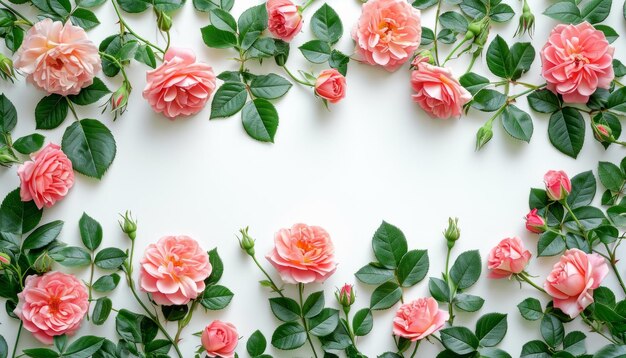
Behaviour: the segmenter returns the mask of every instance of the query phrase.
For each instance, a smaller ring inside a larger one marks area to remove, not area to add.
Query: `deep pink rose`
[[[165,55],[164,61],[160,66],[146,74],[147,83],[143,92],[143,96],[149,103],[153,110],[164,115],[170,119],[195,114],[203,109],[216,87],[216,78],[211,66],[197,61],[195,55],[191,49],[175,48],[170,48]]]
[[[564,171],[560,171],[550,170],[544,176],[544,182],[546,189],[547,195],[551,200],[558,201],[563,199],[567,197],[571,191],[571,183],[569,178]]]
[[[291,229],[282,229],[275,234],[275,247],[266,257],[271,264],[276,268],[284,282],[293,284],[300,283],[322,282],[335,272],[337,263],[334,260],[334,247],[329,235],[323,228],[316,226],[308,226],[304,224],[294,224]]]
[[[27,75],[28,80],[47,92],[64,96],[78,94],[82,88],[92,84],[95,74],[101,70],[101,61],[97,47],[88,37],[85,31],[80,27],[72,25],[69,21],[64,24],[60,21],[56,21],[46,18],[33,25],[28,31],[21,46],[16,53],[15,68]]]
[[[195,240],[187,236],[165,236],[147,247],[144,256],[140,262],[140,285],[142,290],[151,294],[153,300],[159,305],[178,305],[187,304],[190,300],[195,299],[205,290],[204,280],[210,275],[212,269],[207,252],[203,250]]]
[[[31,155],[31,160],[26,162],[18,167],[17,173],[21,181],[20,194],[22,201],[28,201],[33,200],[37,207],[40,209],[44,207],[48,208],[52,206],[59,200],[66,196],[69,190],[74,185],[74,175],[72,163],[58,145],[50,143],[37,153]]]
[[[415,94],[412,95],[413,100],[418,103],[423,110],[427,112],[430,116],[444,119],[452,117],[459,117],[462,113],[463,106],[471,100],[472,96],[459,82],[452,74],[449,69],[435,66],[423,61],[418,61],[416,70],[412,71],[411,76],[411,83]]]
[[[546,231],[546,224],[545,219],[537,214],[538,210],[535,208],[530,211],[526,216],[525,221],[526,219],[526,227],[528,231],[535,233],[542,233]]]
[[[421,26],[420,11],[413,7],[405,0],[371,0],[362,5],[362,14],[352,32],[352,36],[356,43],[356,51],[368,64],[381,66],[390,71],[394,71],[409,59],[420,43],[422,30]]]
[[[331,103],[336,103],[345,97],[346,83],[346,78],[335,69],[325,69],[318,76],[315,85],[315,93],[322,98],[327,100]]]
[[[65,334],[71,335],[78,329],[84,316],[88,310],[89,305],[87,289],[83,283],[74,276],[60,272],[51,271],[41,276],[33,275],[26,277],[24,290],[18,294],[19,303],[13,312],[22,320],[24,328],[32,333],[34,337],[45,344],[52,344],[54,336]]]
[[[417,341],[422,339],[439,330],[444,324],[449,317],[448,312],[439,309],[437,301],[431,297],[419,298],[413,301],[403,304],[398,310],[393,321],[393,334],[399,337],[403,337],[412,341]]]
[[[268,16],[268,28],[272,35],[284,41],[290,41],[298,34],[301,29],[303,24],[302,17],[298,7],[291,0],[268,0],[266,5]]]
[[[547,278],[544,287],[548,294],[553,297],[554,307],[560,309],[572,318],[576,317],[582,311],[594,301],[593,296],[593,290],[600,286],[601,282],[608,273],[608,267],[603,257],[595,253],[588,254],[578,249],[570,249],[561,257],[559,262],[555,264],[552,271]]]
[[[208,357],[212,357],[233,358],[235,355],[235,349],[238,343],[238,333],[235,326],[230,323],[215,320],[205,327],[201,336],[201,342],[204,349],[206,350]]]
[[[608,89],[614,77],[614,73],[612,64],[614,47],[610,46],[603,32],[597,30],[586,21],[577,25],[558,24],[552,31],[547,42],[541,51],[542,67],[542,76],[547,80],[547,88],[557,94],[561,94],[565,103],[586,103],[591,95],[599,88]]]
[[[496,247],[494,247],[490,252],[488,259],[488,269],[491,271],[487,277],[497,279],[510,277],[513,274],[520,274],[525,268],[532,255],[530,251],[525,248],[521,240],[517,237],[503,239]]]

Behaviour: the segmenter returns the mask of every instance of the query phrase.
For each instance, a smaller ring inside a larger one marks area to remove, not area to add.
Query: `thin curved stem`
[[[318,357],[309,332],[308,325],[304,316],[305,315],[301,313],[301,317],[304,328],[306,333],[307,341],[308,341],[313,354],[315,358],[317,358]],[[304,284],[300,283],[298,284],[299,298],[300,308],[304,307],[303,306],[303,298]]]
[[[615,252],[610,249],[608,245],[609,244],[604,244],[605,247],[609,256],[609,260],[608,260],[614,272],[623,291],[626,295],[626,286],[617,267],[616,262]]]
[[[544,288],[541,287],[535,283],[529,278],[527,273],[525,272],[521,272],[523,273],[517,274],[517,277],[522,279],[524,281],[529,284],[533,287],[541,292],[546,293],[547,293]]]
[[[546,86],[547,85],[543,84],[542,85],[532,88],[520,93],[509,97],[509,101],[511,101],[519,97],[521,97]]]
[[[279,290],[277,285],[275,283],[271,277],[258,261],[255,255],[251,255],[252,258],[256,265],[261,271],[272,285],[274,289],[281,297],[285,297],[281,290]]]
[[[437,5],[435,20],[434,29],[434,38],[433,42],[434,56],[436,65],[439,65],[438,47],[437,38],[437,32],[440,13],[442,0],[438,0]]]
[[[80,120],[77,114],[73,104],[68,97],[65,97],[66,100],[68,104],[68,106],[73,115],[78,122]]]
[[[19,325],[15,342],[15,345],[12,353],[12,357],[15,358],[16,356],[18,346],[20,338],[23,325],[23,323],[20,319],[20,323]]]
[[[419,346],[421,342],[421,340],[417,340],[415,344],[414,350],[413,351],[410,357],[410,358],[414,358],[415,357]]]
[[[133,30],[132,29],[124,19],[116,3],[116,0],[111,0],[111,2],[113,6],[117,16],[120,22],[128,32],[135,36],[138,39],[143,42],[147,45],[153,48],[163,54],[165,54],[165,51],[158,46],[149,41],[142,37]]]
[[[99,55],[105,58],[106,58],[117,65],[120,70],[125,81],[126,82],[130,83],[129,78],[128,80],[127,74],[124,68],[124,67],[117,58],[104,52],[99,51]]]
[[[283,65],[282,67],[291,79],[300,84],[311,87],[315,87],[312,84],[302,80],[296,77],[287,67]]]
[[[446,66],[445,65],[452,57],[457,50],[464,44],[469,40],[467,38],[463,38],[463,40],[461,41],[455,46],[444,60],[442,64],[442,66]]]

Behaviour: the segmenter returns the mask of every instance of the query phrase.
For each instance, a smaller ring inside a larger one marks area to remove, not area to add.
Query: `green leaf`
[[[70,344],[66,351],[65,351],[61,357],[66,358],[87,358],[92,356],[95,352],[99,350],[103,343],[104,339],[105,338],[93,336],[88,335],[78,338],[77,340]]]
[[[434,33],[431,29],[426,27],[422,27],[422,32],[421,36],[420,45],[425,46],[430,45],[433,41],[434,43]]]
[[[287,350],[291,350],[296,349],[302,346],[306,341],[306,336],[305,329],[299,324],[295,322],[289,322],[283,324],[276,329],[273,334],[271,340],[272,345],[278,349]]]
[[[84,119],[75,122],[67,128],[63,136],[62,143],[63,152],[67,154],[72,163],[74,170],[84,175],[96,178],[100,180],[114,160],[116,153],[116,143],[109,129],[99,121],[94,119]]]
[[[140,315],[132,312],[126,309],[120,309],[116,317],[116,330],[118,334],[123,340],[134,343],[139,343],[142,341],[141,328],[141,322],[145,316]]]
[[[151,68],[156,68],[156,58],[154,52],[150,46],[144,44],[139,46],[136,51],[134,56],[135,60],[147,65]]]
[[[77,2],[76,0],[76,5],[85,8],[92,8],[101,5],[107,1],[105,0],[78,0]]]
[[[101,297],[96,300],[92,315],[92,322],[96,325],[101,325],[105,323],[109,316],[111,312],[112,308],[112,301],[107,297]]]
[[[459,80],[461,85],[467,89],[474,96],[478,91],[486,86],[490,83],[489,79],[479,75],[472,72],[469,72],[461,76]]]
[[[601,182],[606,188],[612,191],[616,192],[620,190],[626,179],[621,169],[616,165],[612,163],[608,162],[604,162],[600,161],[598,167],[598,175]]]
[[[35,133],[30,135],[22,137],[16,140],[13,144],[13,148],[17,151],[23,154],[29,154],[38,151],[43,146],[45,138],[44,136],[40,134]]]
[[[568,352],[576,356],[580,356],[585,354],[586,352],[585,342],[586,336],[585,334],[579,331],[572,331],[565,336],[563,343],[563,349]]]
[[[426,250],[410,250],[403,256],[398,265],[397,272],[398,281],[402,287],[411,287],[423,280],[427,273],[429,268],[429,258]]]
[[[71,4],[69,0],[47,0],[49,6],[52,11],[58,15],[63,17],[68,16],[71,10]]]
[[[535,298],[529,297],[517,305],[519,311],[523,318],[527,320],[534,321],[542,318],[543,314],[543,310],[540,302]]]
[[[59,357],[58,353],[50,349],[46,348],[35,348],[33,349],[27,349],[23,350],[23,352],[26,356],[34,358],[54,358]]]
[[[49,244],[58,237],[63,227],[63,221],[58,220],[43,225],[34,230],[24,241],[22,245],[22,249],[27,250],[38,249],[44,247]]]
[[[497,34],[490,44],[487,50],[487,64],[490,71],[495,75],[502,78],[509,78],[511,65],[511,54],[508,45],[504,39]]]
[[[606,218],[601,210],[595,207],[591,206],[583,206],[572,209],[573,213],[577,218],[580,223],[584,228],[588,230],[593,229],[601,225],[603,220],[607,219]],[[570,213],[565,216],[564,225],[571,230],[578,230],[578,223],[574,219]]]
[[[500,3],[493,7],[490,12],[489,17],[495,22],[506,22],[512,19],[515,14],[513,10],[508,4]]]
[[[342,75],[347,76],[347,67],[350,60],[349,56],[335,49],[333,49],[329,58],[328,62],[331,68],[337,69]]]
[[[510,49],[510,54],[511,58],[510,63],[511,67],[510,70],[509,75],[512,80],[516,80],[520,78],[523,73],[527,72],[530,68],[534,60],[535,56],[535,51],[533,46],[529,43],[515,43]]]
[[[611,43],[615,42],[619,37],[619,35],[616,31],[616,30],[609,26],[605,25],[599,25],[597,24],[593,26],[598,30],[604,33],[605,36],[608,42]],[[612,61],[614,61],[613,63],[615,64],[616,59]],[[621,77],[619,76],[618,76],[616,73],[616,77]]]
[[[311,334],[317,337],[322,337],[326,336],[330,334],[334,331],[337,326],[339,322],[339,311],[335,309],[329,308],[324,308],[319,314],[309,319],[308,322],[309,322],[308,327]]]
[[[523,345],[521,355],[520,353],[520,358],[551,358],[552,354],[548,345],[542,341],[538,340],[528,342]]]
[[[474,250],[472,251],[467,251],[458,256],[450,271],[450,278],[452,283],[459,289],[463,290],[469,288],[477,281],[480,276],[482,268],[481,265],[481,259],[478,250]]]
[[[110,270],[117,269],[123,264],[127,257],[126,253],[118,248],[111,247],[103,249],[96,254],[94,261],[95,265],[100,268]]]
[[[375,233],[372,240],[372,245],[375,256],[377,259],[384,267],[393,269],[397,268],[402,258],[407,252],[408,248],[406,238],[400,229],[384,221],[383,221]]]
[[[373,326],[373,317],[371,309],[364,308],[356,312],[353,318],[353,328],[355,336],[364,336],[368,334],[372,330]]]
[[[241,110],[246,102],[247,96],[246,86],[240,82],[226,82],[221,86],[220,86],[216,92],[212,101],[210,119],[214,118],[229,117],[235,114]]]
[[[111,93],[111,92],[101,79],[95,77],[92,84],[84,88],[76,95],[67,96],[72,102],[78,105],[87,105],[95,103],[103,97]]]
[[[250,83],[250,90],[254,96],[267,99],[274,99],[279,98],[286,94],[292,85],[291,83],[284,78],[275,74],[271,73],[267,75],[256,76]]]
[[[412,4],[412,6],[418,9],[423,10],[431,7],[438,3],[438,1],[436,0],[415,0]]]
[[[444,29],[448,29],[458,33],[463,33],[467,32],[468,24],[469,26],[467,19],[462,15],[457,12],[453,11],[449,11],[441,14],[439,18],[439,22]]]
[[[592,358],[622,358],[626,356],[626,346],[622,345],[608,344],[610,345],[605,346],[594,354]],[[626,9],[625,12],[626,14]]]
[[[302,314],[307,318],[311,318],[318,315],[323,309],[325,304],[324,291],[319,291],[311,294],[309,296],[305,301],[302,308]]]
[[[275,61],[278,66],[284,66],[289,58],[290,49],[290,45],[289,43],[279,39],[274,39],[274,43],[275,47],[274,57]]]
[[[501,108],[506,102],[506,96],[499,92],[494,90],[488,89],[482,89],[475,95],[471,103],[472,107],[478,110],[486,112],[492,112],[497,110]]]
[[[476,351],[479,345],[479,340],[468,328],[459,326],[460,327],[453,327],[442,329],[440,332],[442,343],[447,349],[457,354],[468,354]]]
[[[176,321],[180,321],[185,318],[185,317],[189,311],[189,307],[186,305],[171,305],[169,306],[161,306],[161,311],[164,318],[168,321],[172,322]]]
[[[621,87],[610,94],[608,99],[607,108],[613,111],[617,111],[619,112],[626,113],[626,87]]]
[[[53,129],[58,127],[65,119],[67,115],[69,106],[65,97],[55,94],[51,94],[41,99],[36,106],[35,113],[36,129]]]
[[[457,294],[454,300],[455,306],[460,309],[466,312],[473,312],[477,311],[482,307],[484,303],[484,299],[478,296],[461,293],[462,294]]]
[[[328,5],[325,2],[313,15],[311,19],[311,29],[314,35],[319,39],[328,43],[333,44],[337,42],[341,37],[343,33],[343,26],[340,18],[336,12]]]
[[[277,297],[269,299],[270,303],[270,307],[273,313],[276,317],[282,321],[287,322],[295,321],[299,319],[301,313],[299,304],[294,300],[290,298],[286,297]]]
[[[612,61],[614,72],[616,77],[622,77],[626,75],[626,67],[621,61],[617,59],[613,59],[613,63]]]
[[[125,11],[131,13],[139,13],[144,11],[148,9],[148,8],[151,3],[151,1],[147,0],[116,0],[121,8]]]
[[[80,27],[86,30],[91,29],[95,27],[100,24],[100,23],[96,15],[91,11],[87,9],[81,8],[76,8],[72,13],[70,17],[71,22],[75,25]]]
[[[305,58],[309,61],[313,63],[318,63],[318,64],[326,62],[329,60],[331,52],[331,48],[329,44],[321,40],[312,40],[303,44],[299,48]]]
[[[561,345],[564,339],[564,328],[562,322],[555,316],[551,314],[545,314],[541,322],[540,328],[541,334],[547,344],[552,347],[557,347]]]
[[[208,252],[209,258],[210,263],[212,268],[211,273],[207,279],[205,279],[205,285],[211,285],[216,284],[220,280],[222,276],[224,271],[224,267],[223,262],[218,253],[216,247]]]
[[[564,23],[569,23],[576,24],[582,22],[582,17],[580,11],[574,2],[562,1],[563,2],[558,2],[550,6],[545,10],[543,14],[547,16],[560,21]]]
[[[91,263],[91,254],[81,247],[67,246],[56,249],[56,248],[50,252],[50,256],[57,262],[64,266],[69,267],[75,267],[86,266]]]
[[[563,238],[559,235],[551,231],[545,231],[539,238],[537,246],[537,254],[539,257],[546,256],[554,256],[561,253],[565,250],[565,242]]]
[[[487,10],[485,4],[482,0],[463,0],[459,5],[461,9],[466,15],[475,20],[481,19],[487,15]]]
[[[227,288],[223,286],[219,285],[213,285],[206,288],[202,297],[201,302],[202,306],[210,310],[220,310],[226,307],[231,301],[234,294]]]
[[[239,42],[243,50],[247,50],[267,27],[268,20],[268,16],[265,4],[260,5],[249,8],[242,13],[238,20],[239,36]]]
[[[221,9],[226,11],[230,11],[234,4],[234,0],[193,0],[193,5],[196,10],[205,12],[209,12],[215,9]]]
[[[201,32],[203,41],[208,47],[224,49],[225,48],[231,48],[237,45],[237,39],[236,35],[232,32],[219,29],[213,25],[208,25],[208,26],[201,28]]]
[[[38,209],[33,201],[23,202],[20,196],[20,189],[19,188],[10,192],[4,199],[0,207],[0,235],[2,232],[9,233],[13,233],[19,235],[26,233],[36,227],[40,220],[43,212],[42,209]]]
[[[586,171],[575,176],[571,179],[572,189],[567,199],[568,205],[572,208],[589,205],[592,201],[596,192],[596,179],[591,171]]]
[[[218,29],[224,31],[228,31],[236,34],[237,29],[237,25],[236,21],[230,13],[221,9],[217,8],[210,11],[209,16],[212,25]]]
[[[448,284],[444,281],[438,278],[430,277],[429,280],[429,291],[431,295],[435,299],[440,302],[450,302],[450,298],[451,294]]]
[[[161,357],[161,354],[166,355],[169,351],[170,350],[172,345],[168,340],[162,339],[158,339],[150,342],[145,345],[145,353],[151,353],[158,357]]]
[[[552,113],[559,110],[560,106],[560,102],[558,98],[554,93],[549,90],[544,89],[542,90],[537,90],[529,94],[527,98],[529,105],[534,111],[542,113]]]
[[[83,243],[89,250],[93,251],[97,249],[100,245],[102,240],[103,232],[101,225],[95,220],[85,213],[84,212],[79,222],[79,227],[80,231],[81,239]]]
[[[0,94],[0,132],[8,133],[13,130],[17,123],[17,111],[12,103],[4,94]]]
[[[247,58],[255,59],[259,59],[273,57],[276,51],[275,39],[264,37],[262,38],[258,38],[247,51]]]
[[[5,339],[1,334],[0,337],[0,358],[7,358],[8,354],[8,345]]]
[[[97,292],[110,292],[116,288],[120,281],[120,277],[116,272],[111,274],[102,276],[96,280],[93,284],[92,288]]]
[[[499,313],[490,313],[482,316],[477,322],[475,332],[481,346],[486,347],[492,347],[500,343],[506,334],[508,328],[507,321],[507,315]]]
[[[501,115],[503,125],[506,131],[514,138],[528,142],[532,136],[533,132],[533,123],[529,114],[521,110],[514,105],[507,105]]]
[[[582,148],[584,142],[585,124],[581,114],[577,109],[570,107],[564,107],[561,110],[554,112],[550,118],[548,129],[549,138],[552,144],[561,152],[571,157],[576,158]]]
[[[267,346],[267,342],[263,334],[257,329],[249,338],[246,345],[246,349],[249,355],[253,357],[261,356],[264,352]]]
[[[274,106],[268,101],[262,98],[258,98],[247,103],[242,110],[242,120],[244,128],[249,136],[259,141],[266,142],[274,142],[274,138],[279,122],[278,114]]]
[[[369,264],[359,269],[355,274],[356,278],[360,281],[367,284],[372,285],[378,285],[393,279],[395,274],[393,270],[379,267]]]
[[[400,300],[402,296],[402,289],[396,283],[390,282],[386,282],[375,289],[372,294],[370,301],[370,308],[373,310],[382,310],[390,308]]]
[[[589,0],[581,3],[580,8],[580,14],[583,21],[587,21],[592,24],[596,24],[601,22],[605,20],[608,16],[610,12],[612,4],[612,0]]]

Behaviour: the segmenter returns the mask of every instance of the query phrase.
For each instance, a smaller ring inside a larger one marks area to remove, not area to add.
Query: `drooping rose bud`
[[[477,151],[481,149],[484,145],[492,139],[493,135],[492,125],[490,124],[486,124],[478,130],[476,137],[476,149]]]
[[[567,197],[571,191],[571,183],[569,178],[564,171],[560,171],[550,170],[544,176],[544,181],[546,189],[547,194],[550,199],[555,201],[559,201]]]
[[[546,223],[545,219],[537,214],[538,210],[535,208],[530,211],[526,216],[526,227],[530,232],[537,233],[542,233],[546,231]]]
[[[535,24],[535,17],[530,8],[526,0],[524,0],[523,5],[523,11],[521,15],[520,15],[518,27],[514,35],[515,36],[519,35],[520,36],[527,32],[531,38],[533,36]]]
[[[449,218],[448,226],[444,232],[443,234],[447,242],[449,248],[453,248],[455,241],[457,241],[460,237],[460,230],[458,227],[458,218]]]
[[[122,85],[111,95],[109,102],[107,105],[110,106],[110,110],[114,113],[114,121],[119,116],[121,116],[126,110],[132,87],[129,81],[124,81]]]
[[[248,227],[244,228],[246,229],[241,229],[240,232],[243,238],[239,239],[240,246],[248,255],[253,256],[255,255],[255,248],[254,250],[255,243],[254,239],[251,238],[248,234]]]
[[[335,294],[337,300],[344,309],[350,307],[355,301],[355,294],[353,285],[345,284],[342,288],[337,290]]]
[[[132,214],[130,211],[126,211],[124,215],[120,214],[121,218],[123,219],[118,222],[122,231],[133,241],[136,237],[137,226],[137,222],[136,220],[132,218]]]

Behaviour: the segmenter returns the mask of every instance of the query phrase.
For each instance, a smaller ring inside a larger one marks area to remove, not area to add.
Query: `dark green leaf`
[[[309,61],[313,63],[323,63],[329,60],[331,52],[331,48],[328,43],[321,40],[312,40],[305,43],[299,47],[300,50],[305,58]]]
[[[533,132],[533,123],[530,115],[514,105],[510,104],[504,110],[501,115],[503,125],[506,131],[514,138],[528,142],[532,136]]]
[[[121,8],[125,11],[131,13],[139,13],[144,11],[148,8],[151,3],[151,1],[147,0],[116,0]]]
[[[411,287],[423,280],[427,273],[429,268],[429,258],[426,250],[411,250],[406,253],[399,262],[397,269],[397,275],[399,283],[403,287]]]
[[[485,301],[481,297],[462,293],[456,295],[454,302],[456,307],[466,312],[474,312],[479,310],[483,305]]]
[[[402,258],[407,252],[408,248],[406,238],[400,229],[384,221],[383,221],[375,233],[372,240],[372,245],[374,253],[378,261],[384,266],[388,268],[396,268],[400,262]]]
[[[542,341],[538,340],[528,342],[523,345],[521,355],[520,353],[520,358],[551,358],[552,354],[548,345]]]
[[[370,301],[370,308],[373,310],[382,310],[390,308],[400,300],[402,296],[402,290],[396,283],[390,282],[386,282],[375,289],[372,294]]]
[[[229,31],[221,30],[213,25],[208,25],[208,26],[201,28],[201,32],[203,41],[208,47],[215,48],[231,48],[237,45],[237,39],[235,34]]]
[[[589,205],[592,201],[596,192],[596,181],[595,177],[591,171],[586,171],[575,176],[571,179],[572,189],[567,199],[568,205],[572,208]]]
[[[109,129],[99,121],[94,119],[85,119],[75,122],[67,128],[63,136],[62,143],[62,148],[72,162],[73,168],[76,171],[87,176],[101,179],[114,160],[116,153],[116,143]]]
[[[13,148],[19,152],[23,154],[29,154],[38,151],[43,146],[45,138],[44,136],[40,134],[35,133],[30,135],[22,137],[16,140],[13,144]]]
[[[527,96],[528,103],[533,110],[542,113],[552,113],[560,109],[560,102],[558,98],[554,93],[549,90],[543,89],[545,90],[538,90],[531,93]]]
[[[467,19],[462,15],[454,11],[449,11],[441,14],[439,18],[439,22],[444,29],[448,29],[458,33],[465,33],[469,25]]]
[[[279,349],[286,350],[291,350],[296,349],[302,346],[306,341],[306,334],[304,328],[300,324],[293,322],[289,322],[283,324],[277,328],[274,332],[272,336],[271,342],[273,346]]]
[[[98,292],[107,292],[111,291],[116,288],[120,280],[120,276],[116,273],[111,273],[113,274],[103,276],[97,279],[93,284],[93,289]]]
[[[324,307],[325,303],[324,295],[324,291],[319,291],[311,294],[309,296],[305,301],[303,305],[302,310],[303,315],[307,318],[311,318],[318,315]]]
[[[86,30],[91,29],[95,27],[100,24],[99,20],[93,12],[87,9],[81,8],[76,8],[72,13],[70,17],[71,22],[75,25],[80,27]]]
[[[621,169],[616,165],[612,163],[608,162],[604,162],[600,161],[598,167],[598,175],[600,180],[605,187],[610,190],[615,192],[620,190],[626,179]]]
[[[467,89],[472,95],[476,94],[479,90],[488,85],[490,81],[486,78],[472,72],[469,72],[461,76],[459,80],[461,85]]]
[[[244,128],[250,137],[263,142],[274,142],[274,137],[279,123],[278,114],[274,106],[268,101],[262,98],[258,98],[247,103],[242,110],[242,120]]]
[[[224,271],[224,267],[223,262],[218,253],[217,248],[214,248],[208,252],[209,258],[210,263],[212,268],[211,273],[207,279],[205,279],[205,285],[211,285],[216,284],[220,280],[222,276]]]
[[[435,299],[440,302],[450,302],[450,288],[446,282],[438,278],[430,277],[429,282],[429,291],[431,295]]]
[[[58,249],[51,250],[50,255],[54,260],[64,266],[69,267],[75,267],[86,266],[91,263],[91,254],[84,249],[80,247],[69,246],[65,246]]]
[[[125,261],[127,256],[125,252],[117,248],[110,247],[103,249],[96,254],[94,261],[95,265],[100,268],[110,270],[116,269],[120,267]]]
[[[475,352],[479,345],[479,340],[468,328],[459,326],[460,327],[453,327],[442,329],[440,332],[441,339],[444,347],[453,352],[461,355]]]
[[[206,288],[202,297],[201,302],[202,306],[210,310],[220,310],[226,307],[231,301],[234,294],[227,288],[223,286],[219,285],[213,285]]]
[[[267,99],[275,99],[281,97],[286,94],[289,89],[291,88],[292,84],[284,78],[275,74],[271,73],[267,75],[256,76],[250,83],[250,90],[254,96]]]
[[[212,101],[210,119],[216,118],[227,117],[234,115],[242,109],[246,101],[247,97],[246,86],[240,82],[227,82],[220,86],[217,90]]]
[[[564,337],[564,330],[563,325],[558,318],[551,314],[545,314],[541,322],[540,328],[541,334],[547,344],[552,347],[556,347],[560,346],[563,341]]]
[[[328,43],[332,44],[338,41],[341,37],[343,33],[343,26],[340,18],[336,12],[331,7],[325,3],[315,12],[311,19],[311,29],[314,35],[319,39]]]
[[[540,302],[535,298],[527,298],[519,304],[517,306],[522,317],[528,320],[534,321],[542,318],[543,314],[543,310]]]
[[[481,265],[481,259],[478,250],[474,250],[472,251],[467,251],[458,256],[450,271],[450,278],[452,283],[459,289],[463,290],[469,288],[477,281],[480,276],[482,268]]]
[[[299,304],[294,300],[290,298],[286,297],[277,297],[269,299],[271,309],[275,316],[279,319],[285,322],[295,321],[299,319],[301,313]]]
[[[212,25],[218,29],[224,31],[228,31],[236,34],[237,29],[237,25],[236,21],[230,13],[221,9],[217,8],[210,11],[209,16]]]
[[[308,327],[311,334],[317,337],[321,337],[326,336],[330,334],[334,331],[337,326],[339,322],[339,311],[335,309],[329,308],[324,308],[319,314],[309,319]]]
[[[56,94],[52,94],[41,99],[36,106],[35,113],[36,129],[53,129],[59,126],[65,119],[67,115],[69,107],[66,98]]]
[[[394,278],[394,271],[390,269],[381,268],[369,264],[356,271],[355,275],[357,279],[364,283],[372,285],[378,285],[388,281]]]
[[[17,123],[17,111],[12,103],[4,94],[0,94],[0,132],[8,133],[13,130]]]
[[[481,346],[486,347],[492,347],[500,343],[506,334],[508,328],[507,321],[507,315],[499,313],[490,313],[485,315],[484,315],[477,321],[475,330],[477,338],[478,338]]]
[[[353,318],[353,328],[355,336],[364,336],[368,334],[372,330],[373,326],[373,318],[372,311],[366,308],[360,310],[356,312]]]
[[[580,11],[574,2],[562,1],[563,2],[558,2],[550,6],[544,11],[544,15],[560,21],[566,23],[571,23],[576,24],[582,22],[582,17]]]
[[[101,325],[105,323],[109,316],[112,309],[112,301],[107,297],[101,297],[97,299],[93,311],[92,318],[92,322],[96,325]]]
[[[537,246],[537,254],[539,257],[544,256],[554,256],[561,253],[565,250],[565,242],[563,238],[559,235],[551,231],[545,231],[540,237]]]
[[[81,239],[83,243],[89,250],[93,251],[97,249],[100,245],[102,240],[103,233],[101,225],[95,220],[85,213],[84,212],[79,222],[79,227],[80,231]]]
[[[263,334],[257,329],[249,338],[246,345],[246,349],[249,355],[253,357],[261,356],[264,352],[267,346],[267,342]]]
[[[23,250],[27,250],[38,249],[44,247],[49,244],[58,237],[63,227],[63,221],[58,220],[43,225],[34,230],[24,241],[22,245]]]
[[[588,0],[582,2],[580,6],[580,13],[582,20],[587,21],[592,24],[596,24],[601,22],[605,20],[608,16],[611,10],[612,0]]]
[[[551,142],[558,150],[571,157],[576,158],[582,148],[584,141],[585,126],[584,121],[580,113],[577,109],[570,107],[564,107],[561,110],[554,112],[550,118],[548,130],[549,137]]]
[[[103,97],[111,93],[107,86],[97,77],[95,77],[92,84],[84,88],[76,95],[72,95],[67,97],[74,103],[81,105],[87,105],[92,104],[96,102]]]
[[[503,106],[506,102],[506,96],[499,92],[494,90],[488,89],[482,89],[475,95],[470,105],[480,111],[488,112],[492,112],[497,110]]]

